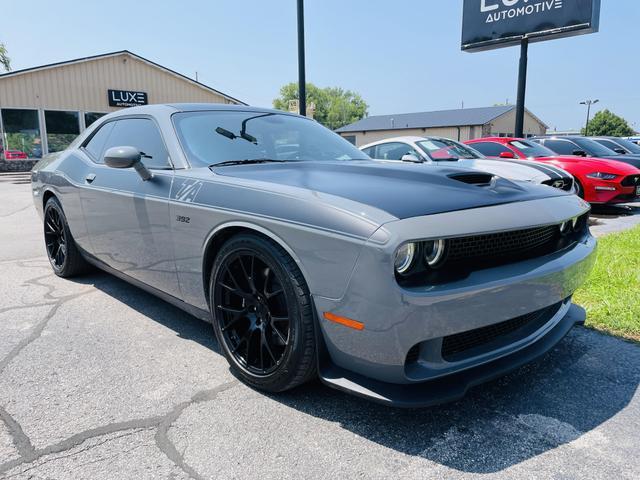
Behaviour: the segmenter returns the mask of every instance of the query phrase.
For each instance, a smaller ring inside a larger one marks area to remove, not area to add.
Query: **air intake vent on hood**
[[[465,183],[472,185],[483,186],[487,186],[491,185],[494,175],[486,173],[457,173],[449,175],[449,178]]]

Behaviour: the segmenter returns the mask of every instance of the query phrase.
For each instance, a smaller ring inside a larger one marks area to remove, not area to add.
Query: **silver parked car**
[[[502,374],[548,351],[577,323],[584,322],[584,312],[571,303],[572,295],[591,270],[596,245],[587,225],[589,206],[576,196],[544,186],[512,182],[493,175],[453,166],[398,165],[374,162],[342,138],[309,119],[278,111],[241,106],[198,104],[135,107],[107,115],[90,126],[66,151],[42,159],[32,172],[32,188],[36,208],[42,217],[46,249],[53,271],[62,278],[79,274],[91,263],[209,322],[234,373],[252,386],[270,391],[284,391],[318,376],[328,385],[384,403],[405,406],[427,405],[460,398],[470,386]]]
[[[560,168],[550,165],[532,161],[520,160],[516,161],[507,159],[497,160],[490,159],[471,147],[447,138],[431,136],[427,137],[411,136],[401,136],[382,140],[365,145],[359,148],[372,158],[385,161],[399,161],[421,163],[433,163],[456,162],[457,165],[482,171],[513,180],[543,184],[575,193],[574,180],[571,174]]]

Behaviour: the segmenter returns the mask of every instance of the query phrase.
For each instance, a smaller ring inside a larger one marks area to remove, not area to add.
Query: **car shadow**
[[[538,360],[504,377],[472,389],[465,398],[454,403],[430,408],[411,410],[396,409],[372,403],[329,388],[316,381],[285,393],[262,395],[298,411],[336,424],[358,436],[409,456],[422,458],[467,473],[495,473],[577,439],[612,418],[630,403],[640,381],[640,348],[636,345],[577,326],[554,350]],[[119,301],[125,303],[147,317],[172,330],[182,339],[196,342],[220,354],[211,326],[189,315],[161,300],[108,274],[96,273],[76,280],[82,283],[90,284]]]
[[[597,205],[592,205],[591,216],[597,218],[617,218],[623,216],[627,216],[640,215],[640,206],[634,205]]]

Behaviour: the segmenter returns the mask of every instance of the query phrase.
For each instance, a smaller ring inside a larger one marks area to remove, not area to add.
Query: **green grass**
[[[599,330],[635,341],[640,343],[640,226],[631,230],[606,236],[599,240],[597,259],[594,269],[585,285],[575,293],[574,302],[584,307],[587,311],[587,326]]]

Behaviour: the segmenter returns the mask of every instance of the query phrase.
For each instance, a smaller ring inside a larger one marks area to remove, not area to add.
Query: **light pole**
[[[304,0],[297,0],[297,19],[298,41],[298,47],[299,93],[299,114],[306,117],[306,90],[305,67],[305,53],[304,30]]]
[[[587,118],[585,128],[585,136],[588,136],[588,132],[590,117],[590,112],[591,106],[598,103],[600,101],[598,99],[594,100],[587,100],[579,103],[582,105],[586,105],[587,107]]]

